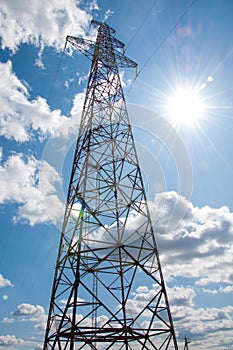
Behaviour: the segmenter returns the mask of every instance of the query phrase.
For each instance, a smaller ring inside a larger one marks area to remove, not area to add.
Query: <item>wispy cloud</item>
[[[3,277],[2,273],[1,275],[0,273],[0,288],[3,288],[8,286],[13,287],[13,286],[12,282],[8,279]]]

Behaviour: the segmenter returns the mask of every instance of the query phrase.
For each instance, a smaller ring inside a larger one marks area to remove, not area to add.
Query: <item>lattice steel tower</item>
[[[118,67],[136,67],[136,64],[121,52],[125,45],[115,38],[115,30],[105,24],[93,21],[94,26],[98,27],[96,42],[68,36],[67,40],[75,48],[85,54],[92,62],[72,170],[53,286],[44,345],[44,350],[53,349],[134,349],[178,349],[153,230],[134,142],[118,71]]]

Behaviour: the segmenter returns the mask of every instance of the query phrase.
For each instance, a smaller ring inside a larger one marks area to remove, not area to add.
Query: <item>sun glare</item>
[[[181,88],[176,90],[174,94],[169,98],[168,103],[168,112],[175,124],[178,125],[184,124],[193,126],[202,115],[204,110],[204,105],[202,100],[198,92],[194,89],[187,89]]]

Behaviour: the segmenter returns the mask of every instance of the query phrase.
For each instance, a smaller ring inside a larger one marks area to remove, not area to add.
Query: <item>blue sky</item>
[[[116,30],[118,39],[126,43],[126,54],[139,64],[139,76],[135,79],[135,70],[120,71],[137,147],[158,244],[179,346],[183,349],[184,335],[190,338],[190,349],[231,349],[233,342],[233,282],[232,263],[233,213],[232,160],[233,126],[233,48],[232,44],[233,28],[232,16],[233,4],[232,0],[148,0],[144,1],[134,0],[92,0],[88,1],[56,0],[28,0],[16,1],[2,0],[0,6],[0,108],[1,112],[0,135],[0,206],[1,223],[0,246],[0,349],[42,349],[44,331],[59,240],[61,220],[72,161],[73,145],[76,139],[90,62],[83,56],[68,49],[63,53],[66,35],[94,38],[95,32],[90,27],[90,19],[104,20]],[[171,99],[180,89],[197,93],[203,107],[192,124],[187,123],[197,106],[187,102],[187,95],[182,94],[183,105],[188,105],[185,112],[187,119],[181,121],[170,111]],[[145,298],[150,291],[142,285],[140,298]]]

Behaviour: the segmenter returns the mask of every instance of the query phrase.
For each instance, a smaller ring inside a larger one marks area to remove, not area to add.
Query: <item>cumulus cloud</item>
[[[61,50],[64,45],[64,40],[68,34],[83,35],[89,26],[91,19],[90,11],[99,9],[98,8],[95,1],[92,1],[89,8],[81,9],[78,5],[79,1],[65,0],[53,0],[48,2],[44,0],[39,1],[35,0],[26,0],[14,2],[15,1],[2,0],[0,7],[1,24],[0,31],[2,49],[7,47],[14,51],[23,43],[32,44],[36,46],[46,45],[55,47],[57,50]]]
[[[187,287],[181,286],[176,286],[172,288],[167,287],[167,291],[175,328],[178,339],[188,334],[194,348],[202,349],[211,349],[213,344],[208,343],[208,336],[212,334],[214,335],[218,345],[228,344],[229,347],[232,343],[232,338],[227,336],[227,331],[232,330],[232,315],[233,307],[229,305],[218,307],[207,307],[205,308],[196,306],[196,298],[197,296],[195,291],[191,286]],[[132,315],[139,313],[142,309],[147,301],[151,299],[155,293],[156,285],[154,285],[150,288],[144,285],[142,285],[137,288],[135,292],[131,292],[132,299],[131,297],[127,303],[127,312]],[[199,343],[198,339],[202,338],[202,343]]]
[[[91,11],[98,10],[97,0],[93,0],[85,3],[85,8],[81,9],[79,1],[67,0],[53,0],[48,3],[44,0],[39,2],[35,0],[30,1],[24,0],[16,3],[3,0],[0,5],[0,17],[1,21],[0,32],[1,39],[0,44],[3,49],[8,48],[15,52],[22,43],[32,44],[40,48],[36,62],[39,67],[44,68],[42,57],[43,51],[46,46],[55,47],[58,51],[63,48],[65,39],[67,35],[85,36],[85,32],[91,27],[89,25],[92,18]],[[12,65],[10,61],[6,63],[1,63],[0,68],[2,75],[0,86],[1,119],[0,134],[9,139],[13,139],[19,142],[23,142],[28,141],[36,131],[41,140],[48,136],[67,136],[68,133],[79,124],[79,120],[73,112],[77,110],[76,97],[71,113],[71,119],[64,116],[60,110],[51,110],[45,99],[39,96],[32,100],[30,98],[28,86],[25,82],[21,82],[12,70]]]
[[[43,348],[35,341],[31,340],[25,340],[21,338],[18,338],[14,335],[0,335],[0,347],[2,348],[11,349],[15,349],[20,347],[25,349],[25,347],[28,349],[33,347],[34,350],[38,350]]]
[[[150,210],[155,231],[161,258],[167,278],[179,276],[196,279],[196,284],[204,286],[210,283],[220,283],[232,284],[232,267],[231,267],[233,248],[231,244],[233,237],[233,213],[225,206],[218,208],[213,208],[206,206],[200,208],[193,206],[193,204],[175,192],[165,192],[157,195],[154,203],[150,203]],[[167,225],[168,221],[175,223]]]
[[[13,285],[10,280],[7,279],[2,276],[2,274],[0,274],[0,288],[6,287],[8,286],[13,287]]]
[[[167,288],[167,291],[169,295],[169,298],[170,302],[172,305],[181,306],[191,307],[194,306],[194,299],[196,295],[195,291],[190,287],[176,286],[172,288]]]
[[[75,94],[73,100],[73,104],[70,113],[70,117],[65,119],[64,120],[62,124],[54,130],[51,134],[51,138],[62,138],[61,145],[65,146],[64,138],[65,139],[70,138],[75,136],[75,139],[72,141],[76,141],[77,135],[78,130],[81,119],[81,114],[84,102],[85,96],[85,92]]]
[[[56,183],[60,183],[61,180],[59,175],[54,168],[44,161],[39,161],[32,156],[24,156],[21,154],[12,154],[0,168],[0,180],[1,184],[0,203],[12,202],[19,205],[18,211],[15,220],[24,220],[31,225],[34,225],[38,223],[47,222],[50,220],[54,223],[59,223],[63,213],[63,206],[56,194]],[[53,210],[49,218],[46,211],[46,203],[52,206]],[[41,167],[43,170],[43,176],[40,180],[39,173]],[[11,191],[8,191],[8,187],[9,181],[11,184]],[[43,187],[43,193],[41,190]]]
[[[74,96],[73,102],[73,106],[71,110],[71,114],[72,116],[78,114],[80,114],[82,110],[85,98],[85,93],[83,92],[84,93],[79,93]]]
[[[47,136],[54,137],[66,137],[73,133],[76,131],[80,121],[81,112],[85,95],[81,93],[74,95],[73,105],[70,113],[70,117],[64,116],[60,110],[51,110],[45,99],[39,96],[35,100],[30,100],[29,90],[26,83],[20,81],[13,71],[11,61],[4,63],[0,63],[0,68],[2,72],[2,78],[0,81],[0,92],[1,118],[0,135],[1,135],[8,139],[13,139],[19,142],[25,142],[30,140],[36,132],[41,141]]]
[[[23,339],[19,338],[17,338],[13,335],[0,335],[0,346],[3,347],[18,345],[24,345],[25,343],[25,341]]]
[[[33,305],[25,303],[23,303],[17,306],[17,310],[13,312],[14,317],[15,316],[24,317],[28,317],[31,319],[39,319],[37,318],[42,316],[40,315],[44,315],[45,312],[43,307],[39,305]]]
[[[233,291],[233,285],[229,285],[225,287],[220,287],[219,291],[222,293],[227,294],[228,293],[232,293]]]
[[[54,47],[60,51],[64,45],[66,35],[86,36],[87,28],[90,35],[92,35],[89,24],[92,18],[91,11],[98,10],[97,0],[87,1],[81,10],[79,1],[69,0],[53,0],[48,3],[44,0],[39,2],[35,0],[30,1],[24,0],[15,4],[14,2],[3,0],[0,5],[0,17],[1,21],[0,34],[1,39],[0,44],[3,49],[9,47],[14,53],[22,43],[32,44],[40,48],[36,62],[39,67],[44,68],[42,57],[43,51],[46,46]],[[79,123],[79,117],[77,113],[83,105],[77,106],[77,102],[83,101],[83,94],[77,94],[74,99],[74,104],[70,113],[70,118],[64,116],[60,109],[51,110],[46,100],[38,95],[34,100],[30,99],[29,88],[26,82],[20,81],[12,69],[12,63],[9,61],[5,63],[0,63],[0,69],[2,73],[0,84],[1,119],[0,134],[8,139],[13,139],[19,142],[25,142],[31,139],[36,132],[41,141],[48,136],[56,137],[69,136]]]
[[[19,318],[19,320],[23,322],[26,321],[33,322],[35,323],[34,327],[37,331],[42,332],[45,330],[47,318],[45,311],[43,307],[39,305],[32,305],[27,303],[23,303],[19,305],[18,304],[17,308],[12,314],[15,318]]]
[[[208,339],[205,344],[205,337],[207,336],[214,335],[215,339],[220,343],[218,345],[226,346],[227,342],[230,346],[232,339],[227,339],[227,331],[232,329],[232,315],[233,307],[231,306],[220,307],[194,308],[187,307],[181,306],[183,307],[172,307],[173,316],[176,326],[177,331],[180,335],[184,332],[188,333],[191,340],[193,346],[197,345],[197,348],[202,349],[206,349],[213,348],[213,343],[209,344]],[[198,347],[198,338],[203,340]],[[225,338],[224,340],[224,335],[225,332]],[[224,334],[222,332],[224,329]]]
[[[38,97],[34,100],[29,100],[29,94],[27,86],[20,81],[14,73],[12,69],[12,63],[9,61],[5,63],[0,63],[0,68],[2,72],[2,78],[0,81],[0,92],[1,114],[1,119],[0,134],[9,139],[13,139],[19,142],[24,142],[30,139],[32,130],[37,132],[42,139],[46,136],[51,134],[65,122],[68,118],[62,115],[61,110],[55,110],[51,111],[45,99]]]

